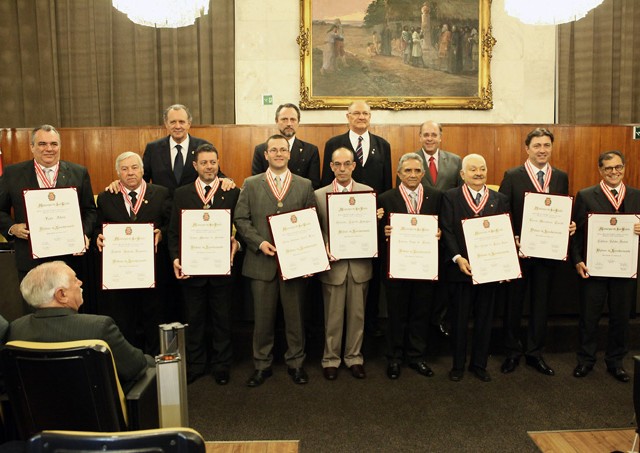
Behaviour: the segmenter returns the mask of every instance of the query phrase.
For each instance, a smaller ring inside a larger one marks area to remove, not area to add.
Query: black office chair
[[[14,341],[7,343],[0,353],[0,362],[5,374],[5,383],[13,418],[19,439],[26,440],[43,429],[106,432],[155,428],[159,426],[156,377],[156,368],[149,368],[146,373],[125,396],[120,385],[110,349],[103,340],[82,340],[60,343],[45,343]]]
[[[206,449],[204,440],[198,432],[189,428],[169,428],[163,429],[109,433],[99,433],[64,431],[44,431],[31,438],[27,443],[26,453],[45,453],[66,452],[64,453],[101,451],[116,452],[129,452],[198,453],[204,453]]]

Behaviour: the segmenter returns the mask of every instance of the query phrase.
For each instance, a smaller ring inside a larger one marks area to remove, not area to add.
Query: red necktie
[[[437,178],[437,169],[435,164],[435,160],[433,156],[431,156],[429,162],[429,170],[430,176],[434,185],[436,184]]]

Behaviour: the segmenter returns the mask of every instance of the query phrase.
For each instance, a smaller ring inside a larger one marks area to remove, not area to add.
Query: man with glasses
[[[577,193],[573,218],[578,228],[571,244],[571,256],[581,280],[580,291],[579,349],[577,355],[578,363],[572,374],[577,378],[585,377],[591,372],[596,361],[598,323],[606,301],[608,303],[609,329],[605,358],[608,373],[621,382],[629,382],[630,377],[623,367],[623,359],[628,351],[629,333],[629,314],[636,295],[636,279],[626,278],[595,277],[590,275],[586,262],[586,229],[589,213],[634,214],[640,213],[640,190],[627,186],[623,182],[625,171],[625,157],[620,151],[609,151],[601,154],[598,159],[599,171],[602,179],[599,184],[581,190]],[[634,233],[640,236],[640,223],[634,223]]]

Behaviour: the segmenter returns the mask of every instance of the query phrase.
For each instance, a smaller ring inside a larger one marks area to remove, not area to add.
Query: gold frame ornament
[[[394,110],[421,109],[455,109],[488,110],[493,108],[492,84],[490,74],[492,50],[497,41],[492,35],[490,10],[492,0],[372,0],[356,21],[352,19],[354,6],[349,7],[337,0],[300,0],[301,22],[297,42],[300,48],[300,107],[304,109],[342,109],[355,100],[366,100],[372,108]],[[347,4],[354,4],[356,0],[346,0]]]

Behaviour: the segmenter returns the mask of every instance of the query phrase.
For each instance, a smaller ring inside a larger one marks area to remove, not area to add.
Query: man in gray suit
[[[354,153],[344,146],[333,151],[330,164],[335,176],[334,182],[315,191],[316,202],[323,235],[331,263],[331,269],[318,275],[322,288],[324,303],[325,333],[325,344],[322,362],[324,378],[334,381],[337,377],[337,371],[341,361],[340,357],[346,309],[346,336],[344,352],[344,362],[355,378],[362,379],[366,377],[361,349],[363,339],[365,302],[369,281],[372,277],[372,268],[371,259],[350,259],[336,260],[330,252],[329,247],[327,204],[327,194],[337,192],[372,191],[371,187],[354,181],[351,176],[356,166]]]
[[[245,277],[249,278],[254,301],[254,325],[253,350],[255,371],[246,383],[251,387],[260,386],[272,373],[273,349],[277,302],[279,296],[282,304],[288,348],[285,355],[289,373],[296,384],[308,383],[308,377],[303,367],[305,356],[305,341],[303,319],[303,307],[305,284],[302,278],[283,280],[277,275],[278,267],[275,257],[277,251],[272,242],[267,216],[316,206],[311,181],[293,174],[288,168],[290,152],[288,140],[283,135],[274,135],[268,139],[264,155],[269,164],[267,171],[246,179],[235,209],[234,222],[238,232],[245,240],[247,248],[242,273]]]

